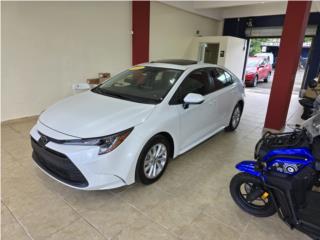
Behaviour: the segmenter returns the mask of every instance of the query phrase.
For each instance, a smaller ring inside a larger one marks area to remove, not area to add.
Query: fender
[[[239,163],[235,166],[239,171],[244,172],[257,177],[262,177],[262,176],[261,172],[257,171],[256,168],[256,161],[250,161],[246,160],[248,161],[243,161]]]

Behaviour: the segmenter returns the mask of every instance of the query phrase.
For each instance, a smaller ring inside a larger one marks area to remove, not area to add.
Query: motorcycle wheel
[[[253,176],[246,173],[239,173],[233,177],[230,183],[230,192],[233,199],[238,206],[243,210],[248,213],[257,217],[268,217],[272,215],[276,212],[276,209],[270,194],[264,189],[262,184],[259,178]]]

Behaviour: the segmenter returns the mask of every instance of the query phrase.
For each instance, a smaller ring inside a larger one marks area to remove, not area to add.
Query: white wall
[[[83,82],[88,78],[95,78],[98,72],[108,72],[115,74],[131,65],[131,2],[2,2],[1,14],[2,26],[2,39],[1,108],[1,121],[28,116],[36,115],[58,100],[72,94],[71,88],[74,83]],[[219,30],[218,21],[204,17],[157,2],[151,2],[150,37],[150,59],[177,58],[185,58],[198,29],[203,36],[215,35]]]
[[[10,119],[38,114],[52,103],[72,93],[71,89],[72,83],[84,82],[86,78],[96,77],[98,72],[109,72],[113,74],[131,65],[131,2],[2,2],[1,16],[2,24],[2,87],[1,93],[2,103],[2,121]]]
[[[196,35],[196,31],[199,30],[202,36],[212,36],[217,34],[218,28],[218,21],[197,15],[157,2],[151,2],[150,23],[150,60],[164,59],[169,58],[184,58],[186,57],[193,39]]]
[[[217,64],[225,67],[233,72],[237,77],[241,79],[242,75],[245,57],[245,52],[246,40],[239,38],[227,36],[210,36],[206,37],[194,37],[190,49],[187,54],[187,59],[198,60],[199,54],[199,47],[201,43],[219,43],[219,52]],[[220,57],[220,51],[224,51],[224,57]]]

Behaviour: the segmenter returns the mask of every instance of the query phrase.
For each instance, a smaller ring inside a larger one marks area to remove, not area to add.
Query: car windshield
[[[258,65],[261,61],[261,59],[249,58],[247,63],[247,67],[254,67]]]
[[[94,91],[93,92],[109,96],[136,102],[155,104],[160,103],[181,75],[183,71],[181,70],[172,69],[155,67],[143,66],[136,66],[125,71],[113,77],[102,84],[91,90]]]

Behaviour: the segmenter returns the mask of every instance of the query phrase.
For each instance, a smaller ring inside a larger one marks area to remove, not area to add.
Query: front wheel
[[[276,210],[275,206],[269,193],[263,186],[260,179],[246,173],[239,173],[233,177],[230,183],[230,192],[233,199],[238,206],[243,210],[248,213],[257,217],[268,217],[274,214]]]
[[[146,185],[151,184],[157,181],[161,177],[165,170],[167,166],[172,151],[171,146],[169,142],[166,138],[161,135],[157,135],[150,140],[148,142],[144,147],[140,155],[137,166],[136,171],[136,175],[141,182]]]

